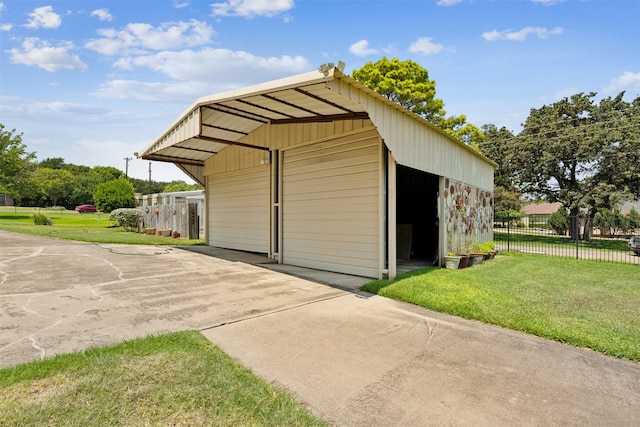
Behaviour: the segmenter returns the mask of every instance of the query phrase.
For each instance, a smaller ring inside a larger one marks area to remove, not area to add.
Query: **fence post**
[[[574,232],[575,230],[576,248],[576,259],[579,259],[579,252],[580,232],[580,224],[579,217],[575,215],[573,222],[575,223]]]
[[[510,251],[510,230],[511,218],[508,214],[507,219],[507,251]]]

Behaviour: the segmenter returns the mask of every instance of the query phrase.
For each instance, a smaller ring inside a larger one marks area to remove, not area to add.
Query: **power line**
[[[516,145],[532,145],[543,139],[547,141],[559,139],[565,139],[571,136],[571,137],[580,136],[577,132],[582,131],[588,131],[590,127],[601,127],[604,123],[598,124],[590,124],[572,128],[565,129],[549,130],[549,131],[523,135],[521,134],[515,135],[510,139],[483,141],[477,144],[479,148],[488,147],[504,143],[510,143],[511,146]],[[612,131],[631,128],[640,128],[640,123],[636,124],[632,124],[624,126],[617,127]],[[576,134],[570,135],[561,135],[550,137],[543,137],[546,135],[553,133],[557,133],[559,132],[576,132]],[[588,133],[583,132],[583,136]],[[526,136],[527,140],[523,140]]]

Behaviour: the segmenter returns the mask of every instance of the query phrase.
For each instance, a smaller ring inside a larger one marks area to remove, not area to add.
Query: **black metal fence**
[[[565,224],[559,224],[549,222],[549,217],[545,216],[534,217],[528,216],[517,218],[494,218],[494,239],[496,243],[496,249],[501,250],[580,259],[588,259],[601,261],[620,262],[640,265],[640,257],[629,245],[631,237],[640,235],[640,226],[629,222],[628,218],[599,218],[567,217]]]

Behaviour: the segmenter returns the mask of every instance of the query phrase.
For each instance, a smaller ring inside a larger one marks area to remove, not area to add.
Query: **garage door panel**
[[[209,235],[209,244],[213,246],[260,253],[268,253],[269,241],[269,168],[267,164],[256,168],[246,169],[209,177],[207,190],[209,195],[208,201],[209,219],[208,227]]]
[[[284,151],[283,176],[283,259],[285,263],[371,277],[378,277],[380,265],[379,254],[380,201],[379,194],[380,142],[375,132],[365,132],[366,138],[358,138],[352,143],[342,139]]]
[[[377,173],[378,171],[377,165],[372,165],[371,163],[355,164],[348,162],[344,162],[339,166],[331,165],[331,167],[315,165],[316,167],[307,169],[301,168],[294,170],[289,169],[288,173],[291,178],[297,175],[304,175],[305,178],[310,178],[331,177],[350,174],[358,173],[362,172]]]
[[[306,158],[312,158],[315,156],[329,155],[344,151],[351,151],[366,146],[371,146],[370,141],[378,138],[377,130],[373,128],[368,129],[368,130],[354,134],[345,136],[319,143],[296,148],[294,153],[292,153],[290,157],[295,160],[297,155],[298,156]]]
[[[362,199],[358,196],[371,196],[378,197],[378,190],[369,188],[358,188],[356,189],[345,189],[333,191],[327,191],[320,193],[315,193],[311,194],[306,192],[302,192],[289,195],[289,201],[299,200],[297,201],[316,200],[323,200],[324,202],[333,201],[336,203],[343,203],[342,200],[351,200]]]
[[[356,165],[371,164],[361,155],[377,155],[378,149],[375,147],[365,150],[361,150],[363,153],[343,153],[340,155],[330,155],[334,159],[329,162],[326,158],[318,157],[314,157],[313,159],[301,160],[291,162],[290,169],[291,174],[312,172],[335,169],[340,169],[344,167],[351,167]],[[361,154],[357,156],[354,154]]]
[[[351,260],[347,259],[337,260],[330,258],[321,257],[313,258],[306,254],[301,254],[299,258],[294,255],[287,257],[287,263],[293,265],[309,268],[332,271],[341,273],[367,277],[378,277],[376,276],[372,276],[372,272],[379,269],[371,263],[370,265],[362,265],[363,263],[359,260]]]

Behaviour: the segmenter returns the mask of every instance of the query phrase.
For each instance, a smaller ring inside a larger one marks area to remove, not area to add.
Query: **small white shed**
[[[492,240],[494,163],[434,125],[367,88],[331,65],[312,72],[198,99],[155,141],[139,154],[140,158],[174,163],[206,189],[205,239],[208,245],[267,254],[282,263],[376,278],[396,276],[399,259],[441,263],[443,255],[464,241]]]

